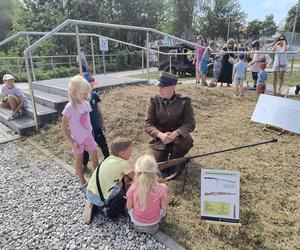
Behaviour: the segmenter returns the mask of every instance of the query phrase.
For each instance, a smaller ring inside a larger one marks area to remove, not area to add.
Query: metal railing
[[[96,26],[101,27],[106,27],[116,29],[125,29],[138,31],[142,31],[146,32],[146,47],[139,46],[135,45],[136,46],[146,50],[147,64],[147,81],[149,84],[149,61],[150,53],[149,55],[150,50],[149,45],[149,33],[152,32],[152,33],[170,37],[178,41],[184,42],[186,44],[192,45],[196,47],[200,47],[199,45],[171,35],[151,28],[147,28],[135,26],[121,25],[105,23],[94,22],[88,21],[75,20],[69,19],[62,23],[54,29],[45,35],[37,41],[24,50],[24,55],[26,67],[28,82],[32,100],[35,120],[36,124],[36,128],[38,131],[35,102],[34,101],[34,96],[32,86],[32,80],[30,72],[30,67],[29,60],[31,57],[31,51],[43,42],[51,37],[57,33],[62,29],[68,25],[73,24],[75,25],[77,50],[78,54],[78,59],[80,56],[80,41],[79,37],[80,35],[78,25]],[[81,63],[79,59],[79,65],[81,72]],[[169,55],[171,53],[162,53]],[[99,35],[96,36],[100,37]],[[33,74],[34,77],[34,71]]]

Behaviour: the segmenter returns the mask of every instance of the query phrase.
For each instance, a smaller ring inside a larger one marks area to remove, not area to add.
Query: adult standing
[[[285,71],[287,70],[288,66],[288,61],[287,54],[282,53],[288,51],[286,37],[283,35],[281,35],[272,49],[272,52],[282,52],[279,54],[275,53],[273,68],[274,79],[273,80],[273,95],[277,95],[277,83],[279,79],[279,90],[278,88],[279,93],[280,93],[284,78]]]
[[[85,52],[85,50],[82,46],[80,49],[80,58],[79,58],[81,62],[82,70],[82,72],[87,72],[88,63],[87,62]]]
[[[193,145],[193,140],[190,134],[195,128],[195,122],[193,110],[191,102],[191,98],[180,95],[175,90],[178,78],[177,76],[166,72],[162,72],[158,81],[156,84],[159,88],[159,94],[151,98],[148,106],[146,112],[144,124],[144,129],[146,133],[152,137],[152,139],[149,143],[150,152],[155,158],[157,162],[182,157],[188,152]],[[172,174],[172,170],[165,174]]]
[[[252,70],[252,78],[254,83],[253,87],[254,91],[256,88],[258,77],[259,72],[261,71],[260,64],[263,61],[265,61],[265,59],[264,55],[258,53],[254,53],[252,60],[249,64],[250,65],[252,65],[251,72]],[[259,49],[260,45],[258,40],[256,40],[252,42],[252,51],[259,51]]]
[[[204,45],[204,38],[200,35],[198,35],[196,39],[197,46],[195,50],[195,56],[194,54],[193,64],[195,65],[196,77],[196,84],[200,83],[201,78],[200,69],[200,62],[202,58],[203,54],[205,50]]]
[[[236,51],[236,47],[235,49],[234,46],[235,42],[233,38],[230,38],[227,42],[226,47],[224,47],[221,51],[221,55],[223,56],[221,62],[221,69],[220,74],[218,80],[221,84],[222,87],[224,82],[225,83],[226,83],[228,87],[232,84],[232,75],[234,60],[236,58],[235,54],[231,53],[226,53],[232,51]]]

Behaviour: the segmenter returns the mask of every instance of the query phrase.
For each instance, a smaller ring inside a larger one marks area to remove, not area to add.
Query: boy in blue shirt
[[[104,159],[108,157],[110,155],[106,140],[104,133],[105,127],[103,114],[100,107],[100,98],[96,92],[92,91],[90,94],[89,100],[88,100],[91,106],[92,110],[90,113],[90,120],[92,125],[93,131],[93,136],[96,142],[100,148],[104,157]],[[92,87],[97,83],[91,74],[87,72],[82,72],[81,75]],[[89,155],[87,151],[84,151],[83,160],[83,166],[86,168],[89,160]]]
[[[256,88],[257,100],[259,96],[260,95],[265,93],[266,86],[268,78],[268,74],[265,69],[266,67],[266,61],[264,61],[260,63],[260,67],[261,71],[258,74],[257,84]]]

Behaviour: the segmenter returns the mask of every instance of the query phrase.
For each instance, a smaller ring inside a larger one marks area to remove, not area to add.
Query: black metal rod
[[[276,143],[277,141],[277,139],[273,138],[274,139],[262,142],[251,144],[244,145],[232,148],[222,150],[206,153],[193,156],[189,157],[189,159],[198,158],[198,157],[202,157],[215,154],[231,151],[237,150],[240,149],[249,147],[253,147],[259,145],[271,143]]]

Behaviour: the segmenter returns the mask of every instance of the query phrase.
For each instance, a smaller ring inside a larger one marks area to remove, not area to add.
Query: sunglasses
[[[280,38],[279,41],[284,41],[285,39],[284,38]]]
[[[235,44],[231,42],[229,43],[227,44]]]

